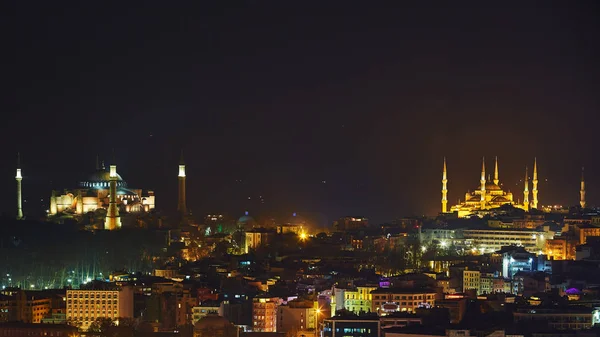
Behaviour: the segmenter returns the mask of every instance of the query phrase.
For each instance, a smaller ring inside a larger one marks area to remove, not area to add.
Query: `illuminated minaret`
[[[580,188],[580,204],[581,208],[585,208],[586,207],[585,194],[585,189],[584,172],[584,168],[582,167],[581,183]]]
[[[497,155],[495,159],[495,163],[494,180],[493,181],[495,185],[498,185],[499,183],[499,175],[498,162],[498,158]]]
[[[486,183],[485,174],[485,158],[483,158],[482,164],[482,168],[480,181],[481,185],[481,200],[480,198],[481,208],[482,210],[485,209],[486,191],[485,187]]]
[[[109,205],[105,221],[105,230],[113,230],[121,228],[121,221],[118,208],[117,201],[117,182],[118,178],[116,169],[116,165],[110,165],[109,177],[110,181],[109,200]]]
[[[532,188],[533,199],[531,203],[531,208],[533,208],[537,209],[538,207],[538,190],[537,185],[538,187],[537,167],[537,160],[538,159],[534,158],[534,167],[533,171]]]
[[[442,188],[442,213],[446,213],[447,211],[447,183],[448,182],[447,177],[446,160],[444,156],[443,167]]]
[[[529,211],[529,186],[528,173],[528,169],[526,166],[526,170],[524,182],[524,203],[523,201],[524,209],[525,211]]]
[[[17,160],[16,177],[15,177],[17,184],[17,219],[19,220],[23,219],[22,200],[22,177],[20,165],[20,155],[18,152]]]
[[[178,211],[184,218],[187,214],[186,199],[186,182],[185,165],[183,155],[183,150],[182,150],[179,164],[178,181],[179,190],[178,191]]]

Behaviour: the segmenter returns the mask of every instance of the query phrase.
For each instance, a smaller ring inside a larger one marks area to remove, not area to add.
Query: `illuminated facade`
[[[332,292],[331,301],[332,315],[335,315],[336,310],[344,309],[353,312],[357,314],[362,313],[371,312],[372,308],[372,297],[371,292],[377,289],[377,287],[365,286],[357,286],[356,288],[352,289],[334,288]]]
[[[261,246],[269,244],[273,238],[275,234],[273,230],[262,228],[254,228],[245,232],[245,253],[249,253],[252,250],[256,249]]]
[[[280,300],[276,297],[272,298],[266,297],[256,297],[253,299],[252,316],[252,331],[257,332],[276,332],[277,324],[277,309],[279,305]]]
[[[585,224],[578,224],[574,226],[575,232],[576,235],[579,240],[579,244],[583,245],[587,243],[587,238],[590,237],[595,237],[600,236],[600,226],[597,226]]]
[[[488,253],[498,251],[504,246],[522,246],[528,251],[533,252],[537,252],[545,248],[546,240],[554,238],[551,232],[541,232],[533,230],[505,229],[491,228],[489,229],[467,229],[463,230],[463,236],[468,246],[478,250],[482,253]]]
[[[479,292],[481,285],[481,273],[480,271],[472,270],[464,270],[463,273],[463,292],[473,289]]]
[[[435,302],[436,294],[435,290],[426,291],[422,291],[406,289],[380,288],[371,292],[372,296],[372,306],[371,311],[380,315],[384,315],[398,311],[405,312],[415,312],[418,307],[435,307]]]
[[[86,179],[79,182],[78,188],[57,191],[53,190],[50,200],[50,208],[48,211],[50,217],[65,214],[77,216],[81,215],[101,209],[109,210],[111,202],[111,183],[114,183],[115,198],[114,203],[117,212],[132,213],[147,212],[155,208],[155,196],[153,191],[147,191],[144,195],[142,189],[136,189],[128,188],[126,181],[116,172],[116,167],[114,164],[114,172],[107,171],[103,163],[97,163],[95,172]]]
[[[504,205],[510,205],[527,211],[531,208],[537,208],[538,202],[538,196],[537,161],[534,159],[533,181],[533,200],[529,201],[529,177],[526,169],[524,182],[523,203],[514,202],[513,194],[509,191],[504,191],[499,179],[499,174],[498,161],[496,157],[494,175],[494,179],[486,178],[485,167],[485,160],[483,160],[480,181],[480,185],[475,191],[466,193],[464,201],[450,207],[450,212],[456,212],[459,217],[468,217],[472,215],[484,213],[488,210],[500,207]],[[448,190],[447,185],[448,181],[447,176],[446,161],[444,158],[442,180],[442,213],[447,213],[447,198]]]
[[[133,318],[133,289],[130,287],[123,287],[119,289],[100,289],[78,290],[68,289],[66,299],[67,302],[66,307],[67,310],[66,315],[68,321],[77,322],[84,331],[96,320],[100,318],[108,318],[118,323],[118,318]]]
[[[558,260],[574,260],[576,253],[576,246],[578,242],[569,238],[560,237],[552,239],[546,241],[545,252],[549,259]]]

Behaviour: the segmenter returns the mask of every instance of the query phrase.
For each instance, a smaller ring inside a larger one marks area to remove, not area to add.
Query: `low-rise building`
[[[62,324],[27,323],[19,322],[7,322],[3,323],[0,323],[0,336],[5,337],[46,337],[50,336],[57,337],[78,337],[79,335],[78,328],[70,325]]]
[[[549,327],[561,330],[579,330],[588,329],[600,322],[600,315],[597,309],[582,307],[545,308],[535,307],[521,309],[514,313],[514,320],[516,323],[521,322],[531,322],[532,324],[543,323],[548,324]]]
[[[350,336],[373,337],[381,337],[380,321],[377,315],[362,316],[352,315],[348,315],[346,316],[336,316],[323,320],[323,328],[322,337],[343,337]]]
[[[416,309],[420,307],[431,307],[435,306],[436,294],[436,290],[426,289],[415,289],[393,288],[380,288],[371,292],[372,298],[372,305],[371,312],[376,313],[380,315],[384,315],[395,312],[415,312]]]

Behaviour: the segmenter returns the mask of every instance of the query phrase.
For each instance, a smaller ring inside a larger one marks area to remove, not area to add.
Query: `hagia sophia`
[[[61,213],[82,214],[102,208],[108,208],[110,201],[110,186],[112,178],[109,170],[106,170],[104,162],[97,162],[95,171],[84,180],[80,181],[77,188],[60,191],[53,190],[50,199],[50,206],[49,215],[53,216]],[[155,208],[155,196],[153,191],[149,190],[145,191],[141,189],[133,188],[128,188],[128,184],[119,174],[115,172],[116,194],[117,204],[119,208],[126,212],[132,213],[147,212]]]
[[[523,202],[515,202],[512,192],[503,189],[499,179],[498,157],[495,160],[494,175],[492,180],[488,175],[486,180],[486,174],[485,157],[483,160],[479,187],[472,192],[466,192],[464,201],[450,207],[448,212],[448,178],[446,161],[445,157],[443,163],[441,213],[456,213],[458,217],[462,218],[474,215],[483,216],[491,211],[504,205],[510,205],[528,212],[532,209],[538,209],[539,198],[538,182],[537,159],[534,159],[532,180],[531,199],[530,198],[529,182],[530,178],[526,167],[525,171],[523,197]],[[584,209],[586,205],[585,198],[585,184],[583,174],[581,179],[580,200],[580,206]]]
[[[114,230],[122,227],[122,215],[138,215],[151,212],[156,207],[155,191],[138,188],[130,188],[125,180],[117,172],[117,166],[112,163],[107,171],[105,164],[96,158],[96,169],[86,178],[78,182],[77,187],[51,191],[50,206],[47,212],[47,218],[51,221],[59,221],[64,218],[71,218],[77,221],[84,219],[84,215],[91,214],[98,211],[103,220],[103,224],[94,229]],[[178,212],[181,216],[182,221],[187,218],[186,195],[186,185],[185,166],[182,155],[178,167]],[[23,219],[22,198],[22,173],[19,156],[17,162],[16,176],[17,188],[17,219]]]

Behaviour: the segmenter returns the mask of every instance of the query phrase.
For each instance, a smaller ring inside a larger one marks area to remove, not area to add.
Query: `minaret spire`
[[[523,204],[525,211],[529,211],[529,183],[528,172],[528,168],[526,165],[526,169],[524,181],[524,200]]]
[[[498,185],[499,183],[499,175],[498,162],[498,158],[496,155],[495,160],[495,164],[494,179],[493,181],[495,185]]]
[[[444,156],[443,163],[443,167],[442,188],[442,201],[441,199],[442,205],[442,213],[446,213],[447,211],[447,191],[448,193],[447,186],[447,181],[448,183],[447,176],[446,159]]]
[[[113,162],[110,166],[109,175],[110,182],[109,199],[109,205],[106,216],[105,221],[105,230],[115,230],[121,228],[121,221],[118,208],[117,201],[117,182],[118,178],[117,171],[117,167],[115,163],[114,154],[114,149],[113,151]]]
[[[481,196],[480,201],[482,210],[485,209],[486,193],[485,184],[486,186],[485,171],[485,159],[483,156],[482,163],[482,168],[480,181],[481,185],[480,190],[481,188]]]
[[[580,204],[581,208],[585,208],[586,206],[585,193],[586,195],[585,188],[584,171],[584,167],[582,167],[581,181],[580,190]]]
[[[537,165],[537,158],[534,158],[534,167],[533,171],[532,188],[533,199],[531,203],[531,208],[533,208],[537,209],[538,207],[538,186]]]
[[[179,162],[178,185],[179,188],[178,193],[178,212],[182,215],[182,220],[187,216],[186,195],[186,180],[185,165],[183,153],[183,150],[181,150],[180,160]]]
[[[17,160],[16,175],[15,177],[17,185],[17,220],[19,220],[23,219],[22,200],[22,184],[21,186],[22,177],[20,161],[20,153],[17,153]]]

